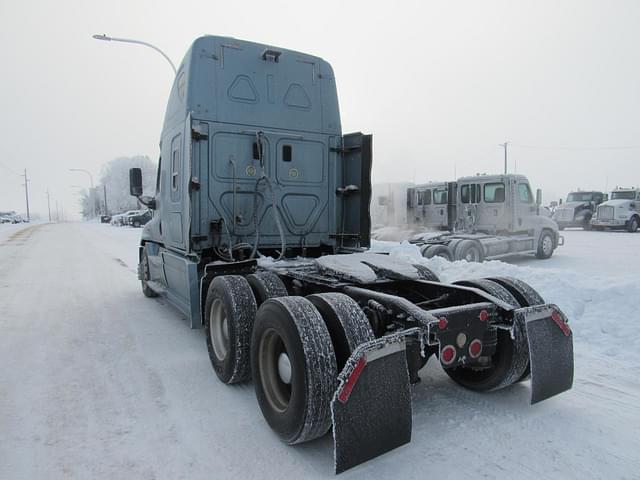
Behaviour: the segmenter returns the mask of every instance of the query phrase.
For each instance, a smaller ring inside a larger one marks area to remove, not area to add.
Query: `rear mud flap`
[[[525,325],[528,339],[531,371],[531,403],[534,404],[572,388],[574,369],[572,334],[565,316],[556,305],[549,304],[519,309],[515,311],[514,321]]]
[[[406,357],[405,333],[380,338],[361,345],[355,350],[339,376],[339,384],[331,404],[333,421],[335,472],[339,473],[411,441],[412,417],[411,396]]]

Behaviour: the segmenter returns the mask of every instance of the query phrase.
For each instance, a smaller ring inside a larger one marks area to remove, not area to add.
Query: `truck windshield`
[[[635,199],[635,191],[615,191],[611,193],[611,198],[612,200],[619,199],[626,199],[631,200]]]
[[[433,200],[434,204],[446,204],[447,202],[447,196],[448,198],[447,189],[445,188],[437,188],[433,190]]]
[[[567,198],[567,202],[589,202],[594,200],[594,196],[592,193],[584,192],[573,192],[569,194]]]

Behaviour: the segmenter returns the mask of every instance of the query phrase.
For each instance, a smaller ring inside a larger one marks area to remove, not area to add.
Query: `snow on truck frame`
[[[370,235],[369,221],[371,136],[358,133],[342,135],[334,76],[330,65],[318,57],[230,38],[209,36],[198,38],[184,57],[171,90],[163,131],[155,197],[143,195],[140,169],[130,170],[130,192],[157,212],[142,232],[139,273],[145,296],[162,295],[189,318],[192,329],[204,326],[209,356],[217,377],[226,384],[253,380],[258,403],[269,426],[289,445],[309,441],[333,431],[336,473],[411,441],[411,384],[418,381],[418,370],[434,355],[455,382],[476,391],[496,390],[531,377],[532,402],[537,402],[571,388],[573,376],[572,333],[559,307],[545,303],[533,289],[516,279],[496,278],[444,284],[424,265],[402,264],[382,254],[366,253]]]
[[[451,260],[482,261],[486,259],[496,259],[518,254],[535,254],[536,258],[545,259],[551,257],[555,249],[564,242],[556,222],[541,213],[541,190],[537,191],[535,202],[527,177],[515,174],[502,174],[488,175],[487,174],[459,178],[456,182],[448,182],[448,201],[445,214],[448,231],[438,234],[420,232],[410,237],[410,242],[420,246],[422,254],[426,257],[441,256]],[[424,227],[433,229],[433,225],[425,224]],[[409,203],[407,209],[412,209],[413,205]],[[411,199],[413,192],[407,191]]]

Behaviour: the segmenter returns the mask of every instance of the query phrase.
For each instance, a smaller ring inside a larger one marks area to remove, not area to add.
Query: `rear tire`
[[[495,352],[491,357],[492,367],[481,369],[474,366],[461,366],[444,370],[452,380],[466,388],[476,391],[489,391],[505,387],[522,380],[529,375],[529,356],[528,341],[523,326],[516,325],[513,340],[509,331],[499,330],[492,332],[488,331],[483,340],[484,345],[489,337],[496,342]],[[477,288],[500,299],[516,308],[523,306],[513,294],[503,286],[490,279],[479,279],[455,282],[455,284]]]
[[[422,253],[423,257],[427,258],[431,258],[437,256],[444,258],[449,261],[453,261],[453,254],[447,245],[425,245],[422,249]]]
[[[482,262],[484,259],[484,253],[481,244],[473,240],[467,240],[460,241],[455,250],[455,260],[465,260],[468,262]]]
[[[258,273],[247,275],[246,278],[253,291],[258,307],[268,299],[273,298],[288,296],[288,292],[283,282],[276,274],[269,272],[258,272]]]
[[[337,385],[337,371],[335,355],[329,332],[319,312],[310,301],[302,297],[290,296],[269,299],[260,308],[257,314],[251,345],[251,364],[256,396],[264,417],[272,429],[288,444],[302,443],[323,436],[330,428],[332,423],[330,404]]]
[[[631,233],[635,233],[638,229],[640,223],[637,216],[633,216],[629,223],[627,227],[627,231]]]
[[[245,277],[234,275],[226,275],[214,278],[209,287],[205,307],[205,328],[208,353],[214,370],[221,381],[226,384],[239,383],[250,379],[250,348],[251,336],[257,308],[253,293]]]
[[[310,295],[306,297],[319,311],[329,332],[335,352],[338,372],[342,370],[346,362],[358,345],[362,344],[375,338],[373,331],[366,316],[357,303],[350,297],[341,293],[323,293]]]

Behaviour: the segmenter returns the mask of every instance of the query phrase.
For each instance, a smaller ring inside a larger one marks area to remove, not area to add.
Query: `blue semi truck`
[[[178,69],[168,102],[160,144],[161,156],[154,195],[143,194],[140,169],[130,170],[130,192],[156,213],[144,228],[139,249],[139,275],[145,296],[163,296],[186,316],[192,328],[204,327],[209,357],[218,379],[227,384],[252,380],[260,408],[268,425],[288,444],[307,442],[333,431],[336,473],[411,441],[411,384],[419,381],[419,371],[429,359],[439,362],[452,380],[473,391],[493,391],[531,378],[532,403],[570,389],[573,377],[572,334],[562,310],[546,302],[529,286],[514,278],[488,278],[445,284],[423,264],[404,264],[381,254],[369,253],[372,135],[342,133],[334,73],[329,63],[313,55],[225,37],[206,36],[196,39]]]

